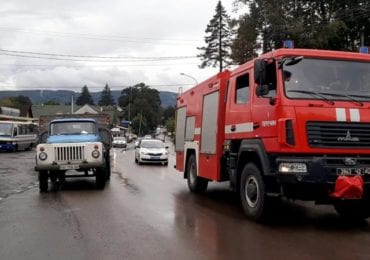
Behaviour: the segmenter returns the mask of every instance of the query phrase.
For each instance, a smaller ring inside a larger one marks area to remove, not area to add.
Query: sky
[[[43,89],[58,90],[62,89],[78,91],[85,85],[93,92],[101,91],[107,83],[112,90],[119,90],[142,82],[158,90],[177,92],[180,86],[185,90],[197,82],[205,80],[218,72],[218,68],[209,68],[201,69],[197,66],[202,62],[196,56],[200,53],[197,47],[205,46],[204,39],[206,26],[214,15],[218,0],[59,0],[14,0],[3,1],[0,7],[0,90],[20,90]],[[222,3],[230,16],[235,17],[233,0],[223,0]]]

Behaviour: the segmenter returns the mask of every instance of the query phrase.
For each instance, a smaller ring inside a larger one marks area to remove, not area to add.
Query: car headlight
[[[94,150],[94,152],[93,150],[91,154],[93,158],[98,158],[100,156],[100,152],[98,150]]]
[[[145,155],[148,153],[146,152],[141,151],[140,154]]]
[[[45,152],[41,152],[39,155],[39,159],[44,161],[45,160],[47,159],[47,154]]]
[[[306,173],[307,171],[307,165],[304,163],[288,163],[284,162],[279,164],[279,172],[282,173]]]

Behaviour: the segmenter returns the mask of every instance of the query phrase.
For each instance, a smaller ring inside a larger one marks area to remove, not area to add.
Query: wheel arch
[[[192,154],[193,156],[194,154],[196,163],[197,169],[197,174],[199,174],[199,159],[198,161],[199,155],[199,146],[197,142],[185,142],[185,146],[184,167],[184,179],[186,179],[188,175],[187,170],[187,164],[189,159]]]
[[[263,177],[270,174],[271,169],[270,168],[270,162],[262,141],[259,139],[254,139],[252,140],[242,140],[239,148],[237,160],[237,174],[236,185],[237,189],[239,189],[241,177],[242,170],[246,164],[251,163],[255,164],[260,171]]]

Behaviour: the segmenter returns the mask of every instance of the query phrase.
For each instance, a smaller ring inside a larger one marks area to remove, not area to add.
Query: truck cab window
[[[277,96],[276,95],[277,82],[276,77],[276,67],[275,62],[270,62],[272,63],[267,64],[266,69],[266,76],[267,84],[269,87],[269,93],[266,95],[260,97],[266,98],[269,98]]]
[[[235,99],[235,103],[238,104],[244,104],[248,102],[249,96],[249,74],[244,74],[244,75],[237,77],[236,82]]]

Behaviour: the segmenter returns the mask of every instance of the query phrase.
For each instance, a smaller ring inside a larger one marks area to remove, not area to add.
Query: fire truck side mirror
[[[267,84],[266,75],[266,70],[267,62],[264,60],[260,59],[256,59],[254,63],[254,79],[256,84],[261,85],[265,85]]]
[[[266,96],[269,92],[269,86],[267,85],[257,85],[256,90],[256,94],[258,97],[262,96]]]

